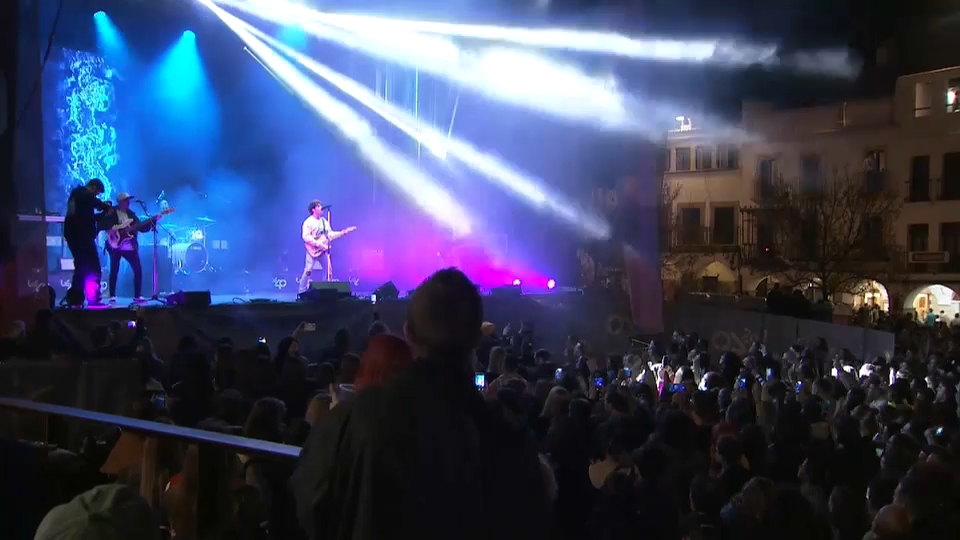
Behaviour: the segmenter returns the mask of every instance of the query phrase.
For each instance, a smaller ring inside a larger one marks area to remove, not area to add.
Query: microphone
[[[321,209],[324,210],[332,208],[333,205],[331,204],[329,205],[323,205],[322,204]]]
[[[162,190],[160,194],[158,196],[156,200],[156,203],[159,204],[162,199],[163,201],[165,194],[165,190]]]

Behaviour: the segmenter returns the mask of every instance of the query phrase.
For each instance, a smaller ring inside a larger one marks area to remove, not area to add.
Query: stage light
[[[547,288],[550,289],[554,289],[556,286],[556,281],[552,279],[551,279],[547,281]]]
[[[333,125],[348,142],[352,143],[363,161],[394,188],[440,223],[463,234],[469,234],[471,227],[467,211],[431,177],[414,163],[397,152],[383,141],[364,118],[351,108],[332,96],[279,54],[248,31],[249,25],[215,5],[209,0],[196,0],[215,14],[244,42],[248,49],[280,83],[297,96],[320,117]]]
[[[519,279],[514,279],[512,283],[513,286],[520,286],[521,284],[521,280]]]
[[[186,30],[183,34],[183,37],[187,39],[193,40],[197,37],[196,36],[194,32],[190,30]]]
[[[600,217],[578,210],[576,204],[557,195],[547,196],[547,187],[540,188],[543,182],[515,168],[512,164],[472,146],[469,142],[440,131],[404,110],[384,100],[362,84],[296,51],[244,22],[246,30],[363,104],[409,136],[422,144],[440,158],[453,157],[477,172],[523,199],[536,209],[560,218],[590,237],[601,239],[609,238],[610,231],[609,224]]]
[[[94,19],[99,20],[106,19],[107,17],[106,13],[102,11],[99,11],[94,14]]]

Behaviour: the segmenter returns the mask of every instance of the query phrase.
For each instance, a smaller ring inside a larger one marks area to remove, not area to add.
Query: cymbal
[[[205,216],[201,216],[201,217],[196,218],[197,221],[207,223],[215,223],[216,221],[210,218]]]

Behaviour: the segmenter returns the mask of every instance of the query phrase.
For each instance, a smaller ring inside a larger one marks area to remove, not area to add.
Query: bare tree
[[[832,175],[815,182],[791,183],[777,182],[764,185],[760,206],[750,209],[757,239],[745,263],[782,276],[790,284],[814,284],[822,290],[827,299],[841,293],[857,294],[866,280],[881,280],[897,272],[902,256],[893,239],[892,226],[899,214],[902,203],[897,194],[883,185],[882,176],[868,171],[855,173],[835,170]]]

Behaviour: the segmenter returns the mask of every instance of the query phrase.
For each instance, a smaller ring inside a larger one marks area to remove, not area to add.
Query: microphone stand
[[[155,221],[152,226],[153,244],[152,277],[153,283],[151,300],[155,301],[159,301],[158,282],[158,229],[158,225]],[[149,220],[151,218],[144,202],[138,200],[137,202],[141,207]]]
[[[332,241],[328,246],[326,253],[326,281],[330,282],[333,281],[332,256],[331,258],[332,245]],[[326,217],[331,233],[333,232],[332,228],[331,211],[329,207],[326,209],[327,215]]]

